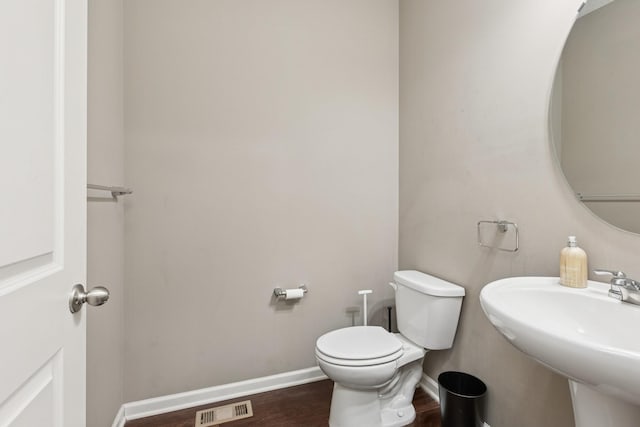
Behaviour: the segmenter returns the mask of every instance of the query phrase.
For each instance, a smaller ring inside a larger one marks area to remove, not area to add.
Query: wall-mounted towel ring
[[[519,250],[519,230],[517,224],[513,222],[502,220],[497,220],[493,221],[489,220],[482,220],[477,222],[477,241],[480,246],[507,252],[515,252]],[[496,226],[499,233],[505,234],[511,230],[514,232],[515,236],[511,247],[504,247],[496,245],[487,244],[483,242],[481,229],[484,224],[490,224]]]

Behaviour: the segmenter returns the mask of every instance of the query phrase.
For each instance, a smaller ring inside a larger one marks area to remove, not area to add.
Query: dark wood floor
[[[329,379],[312,383],[244,397],[226,401],[182,410],[160,415],[129,421],[124,427],[193,427],[196,411],[216,406],[220,406],[251,399],[254,414],[253,417],[222,424],[223,427],[260,427],[326,427],[328,423],[331,395],[333,384]],[[410,426],[419,427],[440,427],[439,405],[421,389],[417,388],[413,401],[417,414],[415,422]]]

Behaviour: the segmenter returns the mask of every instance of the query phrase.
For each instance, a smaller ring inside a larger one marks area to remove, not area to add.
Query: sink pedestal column
[[[597,391],[590,387],[572,380],[569,380],[572,401],[576,427],[637,427],[640,423],[640,407],[615,397]]]

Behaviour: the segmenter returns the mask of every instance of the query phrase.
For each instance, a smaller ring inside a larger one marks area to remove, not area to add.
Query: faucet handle
[[[621,271],[617,271],[602,269],[595,269],[594,268],[593,273],[600,276],[605,275],[610,275],[614,277],[612,278],[619,279],[626,278],[626,274],[625,273]]]

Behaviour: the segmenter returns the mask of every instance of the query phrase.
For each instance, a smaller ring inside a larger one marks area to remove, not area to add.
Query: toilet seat
[[[344,366],[367,366],[383,364],[395,361],[403,355],[403,344],[396,336],[377,326],[355,326],[332,331],[321,336],[316,342],[316,356],[328,363]]]

